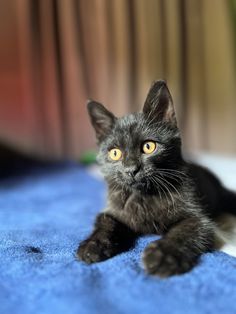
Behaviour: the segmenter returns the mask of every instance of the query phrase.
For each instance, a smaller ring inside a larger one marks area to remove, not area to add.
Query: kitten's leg
[[[202,253],[212,250],[214,245],[214,228],[212,223],[206,217],[195,217],[191,218],[185,219],[172,226],[162,239],[153,242],[144,250],[143,260],[146,271],[150,274],[157,275],[161,277],[166,277],[177,274],[183,273],[188,271],[197,263],[198,259]]]
[[[96,218],[95,228],[92,234],[86,240],[81,243],[77,251],[78,258],[87,263],[92,263],[102,261],[107,259],[117,254],[129,250],[133,246],[138,235],[132,231],[129,227],[122,223],[117,220],[108,214],[101,214]]]

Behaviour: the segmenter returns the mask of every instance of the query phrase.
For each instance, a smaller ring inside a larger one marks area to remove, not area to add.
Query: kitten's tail
[[[217,245],[220,250],[232,256],[236,257],[236,193],[229,190],[224,189],[221,200],[222,215],[217,218],[216,223],[216,227]]]
[[[216,227],[215,231],[216,239],[216,246],[215,248],[220,250],[232,256],[236,257],[236,215],[228,214],[230,213],[225,213],[225,214],[218,218],[216,222]]]
[[[224,189],[224,190],[221,203],[221,207],[224,212],[227,212],[233,215],[236,215],[236,193],[229,190]]]

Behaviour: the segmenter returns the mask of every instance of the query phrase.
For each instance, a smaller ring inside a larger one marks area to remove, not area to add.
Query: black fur
[[[196,165],[187,163],[182,157],[180,135],[176,120],[172,99],[165,81],[157,81],[152,86],[149,92],[142,112],[128,115],[122,118],[117,118],[100,104],[92,101],[87,104],[92,123],[95,129],[99,147],[98,161],[108,185],[108,198],[106,210],[97,217],[94,230],[90,237],[79,245],[77,253],[79,258],[88,263],[98,262],[111,257],[132,247],[139,236],[146,234],[155,234],[162,235],[162,239],[152,242],[145,250],[143,256],[144,267],[148,273],[164,277],[186,272],[196,264],[201,254],[214,249],[215,237],[215,226],[213,219],[219,216],[224,208],[233,214],[236,196],[231,192],[223,188],[218,179],[206,169]],[[146,140],[151,140],[157,143],[157,149],[150,155],[143,154],[142,145]],[[122,160],[112,161],[107,154],[111,148],[120,148],[123,154]]]

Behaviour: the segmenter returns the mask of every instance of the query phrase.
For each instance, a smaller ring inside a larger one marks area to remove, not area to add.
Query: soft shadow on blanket
[[[169,313],[219,313],[236,314],[236,259],[223,253],[217,252],[203,256],[200,263],[194,270],[187,274],[163,280],[145,275],[140,260],[140,255],[143,249],[154,237],[141,238],[134,249],[102,263],[89,266],[77,261],[74,254],[79,242],[86,237],[91,230],[93,221],[97,212],[104,206],[105,194],[105,188],[102,182],[91,177],[84,168],[73,163],[41,164],[35,164],[15,177],[3,176],[0,181],[0,313],[8,314],[17,313],[70,313],[77,313],[81,314],[90,313],[118,313]]]

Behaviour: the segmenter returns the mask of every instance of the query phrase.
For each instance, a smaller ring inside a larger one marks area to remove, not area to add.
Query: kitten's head
[[[98,160],[105,178],[110,184],[113,184],[146,191],[153,190],[160,180],[165,180],[172,175],[173,181],[182,163],[181,150],[181,141],[172,99],[165,81],[156,81],[151,87],[148,93],[142,112],[128,115],[121,118],[117,118],[102,105],[91,100],[88,104],[88,110],[92,124],[95,130],[99,147]]]

